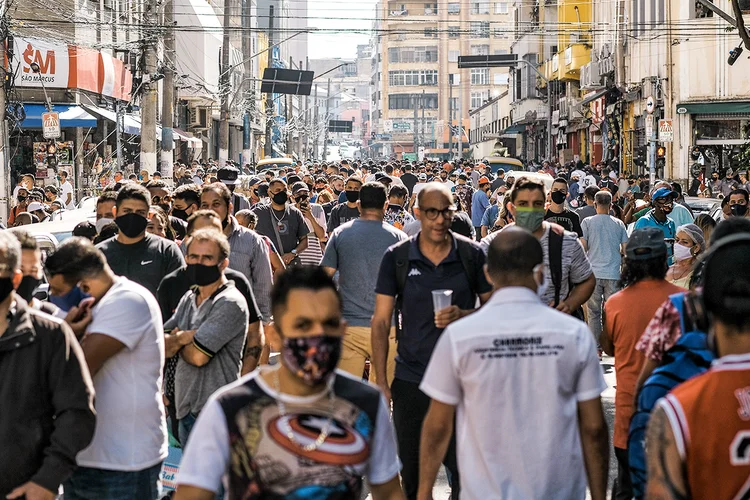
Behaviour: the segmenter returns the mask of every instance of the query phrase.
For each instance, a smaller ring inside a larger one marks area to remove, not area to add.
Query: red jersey
[[[709,371],[678,386],[659,403],[666,413],[674,435],[679,453],[686,467],[688,488],[690,496],[697,499],[750,499],[750,354],[726,356],[717,361]]]

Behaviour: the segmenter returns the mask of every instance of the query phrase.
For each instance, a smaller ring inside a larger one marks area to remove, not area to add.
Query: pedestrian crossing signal
[[[663,146],[658,146],[656,150],[656,154],[657,158],[664,158],[666,155],[666,148]]]

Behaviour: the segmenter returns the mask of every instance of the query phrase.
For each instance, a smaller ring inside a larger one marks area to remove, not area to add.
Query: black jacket
[[[49,490],[56,492],[58,488],[74,471],[76,454],[91,442],[95,430],[94,393],[93,384],[80,347],[73,333],[65,323],[53,317],[31,309],[22,299],[16,297],[16,304],[8,329],[0,338],[0,472],[0,498],[4,498],[9,492],[28,481],[32,481]]]

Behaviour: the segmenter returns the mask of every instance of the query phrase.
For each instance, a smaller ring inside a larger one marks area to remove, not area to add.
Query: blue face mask
[[[49,301],[62,310],[66,312],[79,305],[81,301],[91,296],[85,293],[76,285],[66,294],[61,296],[49,295]]]

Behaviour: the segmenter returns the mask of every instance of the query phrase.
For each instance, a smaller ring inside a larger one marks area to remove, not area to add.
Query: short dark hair
[[[219,231],[214,229],[207,229],[209,228],[199,230],[194,233],[187,239],[186,248],[189,252],[190,245],[196,241],[210,241],[216,244],[219,250],[219,260],[222,261],[228,258],[230,251],[229,243],[225,235]]]
[[[120,230],[115,222],[111,222],[103,226],[101,230],[94,240],[94,244],[96,245],[117,235]]]
[[[249,224],[257,224],[257,215],[252,210],[248,209],[244,209],[239,211],[235,214],[235,218],[246,218]]]
[[[566,185],[566,187],[568,183],[566,179],[562,177],[557,177],[553,180],[553,184],[557,183],[561,183]]]
[[[45,186],[44,191],[45,192],[50,192],[56,195],[58,194],[58,189],[53,185],[52,185]]]
[[[173,195],[173,199],[179,199],[184,201],[188,206],[193,204],[199,207],[201,203],[200,200],[201,191],[200,187],[195,184],[186,184],[181,186],[180,186],[174,191]]]
[[[117,202],[118,193],[114,191],[105,190],[97,199],[96,205],[98,206],[99,204],[104,203],[108,201]]]
[[[729,198],[733,195],[739,195],[743,196],[746,202],[750,202],[750,195],[746,189],[742,188],[738,188],[730,192]]]
[[[212,210],[205,209],[203,210],[199,210],[190,215],[187,221],[186,234],[192,233],[194,226],[196,220],[203,217],[215,218],[221,222],[218,215]]]
[[[539,190],[543,196],[546,196],[546,192],[544,184],[541,182],[525,176],[521,176],[520,178],[516,179],[513,188],[511,192],[511,202],[514,203],[518,192],[522,190]]]
[[[325,271],[321,266],[294,266],[288,268],[285,272],[281,274],[275,282],[271,292],[271,298],[272,310],[274,317],[279,318],[286,309],[288,298],[292,290],[299,289],[305,289],[315,291],[330,289],[335,293],[339,303],[339,308],[341,308],[341,299],[333,279]]]
[[[63,170],[59,170],[59,174],[63,177],[68,177],[68,175],[67,171]]]
[[[361,187],[363,184],[363,182],[361,178],[353,175],[346,178],[345,184],[347,184],[350,182],[356,182],[360,184]]]
[[[163,188],[169,190],[168,186],[165,181],[159,180],[150,180],[145,186],[147,189],[152,188]],[[151,175],[155,175],[158,174],[156,171],[155,173]]]
[[[620,281],[620,287],[624,288],[646,279],[664,279],[668,269],[667,253],[653,258],[642,260],[631,260],[627,258],[623,259],[621,276]]]
[[[94,224],[88,221],[84,221],[77,224],[74,228],[72,232],[72,236],[78,236],[86,238],[93,241],[93,240],[97,235],[97,230]]]
[[[509,276],[520,277],[531,274],[536,266],[543,263],[543,248],[535,236],[527,230],[514,225],[500,232],[492,241],[489,247],[487,261],[487,270],[490,275],[501,279]]]
[[[232,194],[226,185],[220,182],[215,182],[203,186],[201,192],[201,196],[208,192],[213,192],[220,196],[224,200],[227,207],[228,208],[231,202]]]
[[[584,191],[584,195],[586,199],[594,201],[596,196],[597,192],[599,192],[599,188],[596,186],[587,186]]]
[[[131,199],[142,201],[148,206],[150,206],[151,198],[149,191],[144,187],[138,184],[130,183],[123,186],[118,192],[116,200],[116,207],[119,208],[124,201]]]
[[[49,276],[62,275],[67,283],[76,282],[99,274],[106,268],[106,259],[104,255],[90,240],[80,237],[72,237],[63,241],[59,247],[51,254],[47,258],[45,262],[45,268]]]
[[[386,174],[391,175],[393,174],[394,170],[394,166],[389,164],[385,166],[384,170]]]
[[[390,197],[395,197],[400,198],[405,196],[409,193],[408,192],[407,188],[401,185],[392,185],[388,193],[389,198]]]
[[[11,234],[17,238],[20,244],[22,250],[33,250],[35,251],[39,249],[38,243],[35,237],[28,232],[24,230],[16,228],[10,228]]]
[[[369,182],[364,184],[361,188],[359,197],[360,205],[363,210],[371,209],[382,210],[387,200],[387,191],[385,186],[379,182]]]

